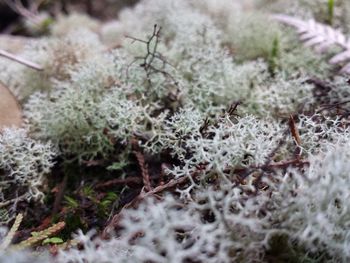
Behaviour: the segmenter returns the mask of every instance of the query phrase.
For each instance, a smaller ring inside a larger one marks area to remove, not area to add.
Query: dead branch
[[[163,56],[162,54],[157,51],[158,45],[160,41],[160,37],[161,27],[158,27],[156,23],[154,26],[153,32],[151,36],[148,40],[144,40],[130,36],[125,36],[133,41],[131,43],[138,42],[146,45],[146,55],[137,57],[127,66],[127,79],[129,74],[129,69],[135,62],[141,61],[140,66],[144,69],[148,83],[152,85],[151,79],[151,75],[156,74],[162,74],[166,79],[170,79],[175,85],[179,85],[172,75],[165,70],[166,65],[173,67]],[[155,61],[161,62],[161,67],[155,66]]]
[[[135,151],[134,152],[134,153],[137,159],[141,170],[144,186],[146,191],[148,192],[152,190],[152,188],[149,174],[148,170],[148,166],[145,162],[144,156],[141,152]]]
[[[123,207],[116,215],[114,215],[112,219],[105,228],[102,234],[102,238],[107,238],[109,234],[110,230],[114,229],[115,227],[119,225],[119,223],[122,218],[122,214],[125,209],[136,206],[143,200],[147,197],[156,195],[157,194],[165,191],[175,187],[184,183],[191,178],[188,176],[184,176],[186,177],[182,177],[170,180],[170,181],[162,185],[160,185],[147,192],[141,191],[141,193],[135,198],[130,202]],[[195,171],[191,177],[193,177],[197,174]]]
[[[212,126],[217,127],[222,120],[226,116],[232,117],[235,116],[235,117],[240,115],[236,114],[238,106],[242,103],[240,101],[236,101],[238,102],[231,103],[227,109],[211,124],[209,118],[207,117],[204,121],[199,130],[199,131],[203,137],[206,137],[210,135],[206,133],[210,126]]]
[[[295,155],[297,159],[301,157],[301,140],[299,132],[293,117],[294,116],[290,115],[289,120],[289,126],[291,134],[296,144]]]
[[[100,183],[95,186],[96,189],[107,188],[116,185],[126,185],[134,183],[135,184],[140,184],[142,183],[142,179],[138,177],[128,177],[124,179],[116,179],[110,180],[106,182]]]
[[[64,195],[64,191],[65,191],[67,185],[68,177],[67,172],[64,176],[63,181],[59,184],[57,193],[55,195],[55,199],[52,211],[52,216],[55,216],[59,210],[60,208],[61,203]]]

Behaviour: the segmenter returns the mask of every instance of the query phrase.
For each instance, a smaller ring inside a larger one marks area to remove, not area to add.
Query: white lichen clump
[[[16,202],[24,200],[28,202],[33,201],[42,201],[44,195],[43,191],[44,189],[45,175],[49,174],[53,165],[53,159],[56,154],[50,143],[42,143],[29,138],[25,129],[4,129],[0,135],[0,159],[1,183],[1,192],[0,199],[2,208],[7,208],[8,214],[1,218],[1,224],[11,219],[16,211]]]
[[[56,155],[64,168],[94,174],[93,182],[103,181],[106,174],[125,179],[138,172],[136,166],[140,165],[144,187],[133,201],[119,207],[108,228],[108,239],[99,238],[92,229],[85,234],[81,231],[74,237],[82,246],[59,250],[54,260],[59,263],[102,262],[307,262],[318,259],[327,262],[346,262],[350,260],[349,230],[350,220],[348,203],[350,178],[349,108],[350,86],[346,76],[333,76],[340,71],[326,61],[338,50],[331,50],[321,55],[299,43],[298,36],[269,16],[273,12],[283,12],[290,7],[290,14],[304,18],[311,18],[347,29],[350,14],[340,12],[349,5],[342,0],[326,12],[328,1],[318,0],[316,5],[303,1],[199,1],[143,0],[134,7],[122,10],[115,21],[105,25],[86,16],[75,14],[60,17],[51,27],[51,35],[29,44],[19,54],[43,66],[43,72],[35,72],[23,66],[0,59],[0,79],[16,94],[23,106],[25,129],[6,129],[0,132],[0,224],[8,223],[17,212],[17,202],[42,202],[47,186],[46,175],[50,174]],[[151,190],[146,186],[145,169],[151,173]],[[13,262],[22,262],[21,254],[13,255]],[[142,151],[145,161],[137,157]],[[84,187],[89,178],[78,187]]]
[[[349,184],[349,167],[348,163],[349,155],[349,145],[347,142],[345,145],[336,147],[335,149],[328,152],[323,156],[318,157],[313,160],[309,171],[306,178],[297,177],[296,184],[299,184],[297,195],[295,199],[290,199],[290,205],[291,213],[288,211],[289,216],[285,223],[290,229],[291,233],[307,246],[311,251],[315,251],[325,249],[336,258],[346,261],[350,259],[349,248],[349,231],[348,227],[350,220],[348,213],[349,209],[348,202],[349,192],[347,187]],[[300,224],[295,222],[303,222]]]

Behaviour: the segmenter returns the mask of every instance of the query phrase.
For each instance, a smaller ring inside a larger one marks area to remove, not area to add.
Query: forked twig
[[[225,116],[233,117],[234,116],[239,116],[237,113],[236,114],[238,106],[241,104],[240,100],[229,105],[229,106],[212,124],[210,121],[208,117],[207,116],[200,127],[199,131],[201,134],[201,135],[205,137],[208,136],[207,132],[210,126],[212,126],[217,127],[223,118],[225,118]]]
[[[140,66],[145,70],[147,80],[150,85],[152,84],[151,79],[151,75],[159,73],[163,75],[165,78],[170,79],[176,86],[178,83],[171,74],[164,69],[166,65],[173,67],[162,55],[158,50],[158,45],[160,41],[160,36],[161,28],[155,23],[153,30],[153,32],[151,36],[148,40],[144,40],[130,36],[125,36],[133,41],[131,43],[138,42],[142,43],[146,45],[146,55],[137,57],[127,66],[126,73],[128,78],[129,73],[129,69],[135,62],[141,61]],[[156,66],[155,63],[156,61],[160,62],[162,66]]]

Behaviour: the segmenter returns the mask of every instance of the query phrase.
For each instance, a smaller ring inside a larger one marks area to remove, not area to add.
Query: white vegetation
[[[334,261],[341,262],[345,262],[350,259],[349,248],[349,231],[348,226],[350,218],[348,213],[349,209],[347,200],[350,194],[348,188],[350,178],[349,175],[349,140],[346,143],[337,145],[333,147],[329,147],[327,152],[317,156],[310,157],[311,161],[310,167],[306,173],[301,175],[297,172],[292,173],[292,175],[286,175],[278,191],[281,196],[277,198],[282,202],[279,205],[278,216],[284,220],[280,222],[280,229],[288,231],[291,237],[306,246],[310,252],[321,251],[326,251],[333,257]]]
[[[42,200],[45,175],[49,173],[56,153],[64,162],[76,161],[80,165],[87,161],[116,159],[128,163],[131,140],[138,137],[137,146],[156,159],[165,152],[177,161],[163,169],[168,178],[188,180],[171,193],[142,199],[135,208],[123,208],[118,227],[108,240],[97,239],[94,232],[79,232],[75,238],[84,246],[60,251],[54,260],[59,263],[102,262],[281,262],[293,259],[297,262],[320,259],[332,262],[346,262],[350,261],[349,230],[349,158],[350,134],[348,116],[349,85],[345,77],[334,76],[335,71],[325,57],[299,44],[296,36],[271,18],[270,13],[283,11],[293,6],[293,15],[313,19],[308,22],[284,15],[274,15],[275,19],[297,27],[307,45],[322,51],[336,44],[346,50],[331,58],[331,65],[350,59],[347,37],[331,27],[316,22],[320,13],[325,23],[324,12],[309,7],[306,1],[202,1],[143,0],[132,9],[124,9],[115,21],[99,33],[100,23],[78,14],[60,18],[53,26],[51,36],[33,43],[22,52],[23,57],[31,57],[46,69],[40,74],[17,64],[0,73],[0,80],[6,83],[22,101],[27,130],[4,130],[0,135],[0,158],[1,186],[0,205],[9,202],[8,217],[0,221],[9,221],[17,210],[7,190],[15,183],[18,188],[18,196],[29,202]],[[336,6],[334,20],[338,26],[346,26],[337,13],[345,2]],[[23,262],[20,254],[14,252],[12,262]],[[287,124],[289,115],[295,115],[295,124]],[[349,66],[344,66],[341,73],[350,73]],[[233,113],[229,111],[235,103],[239,106]],[[5,69],[8,64],[1,60],[0,67]],[[282,243],[284,253],[276,253]],[[162,30],[157,41],[158,25]],[[257,8],[264,4],[264,12]]]
[[[65,79],[69,79],[71,71],[82,61],[95,55],[104,48],[100,42],[97,35],[87,29],[80,29],[80,30],[68,33],[64,36],[54,37],[47,39],[41,39],[37,41],[30,41],[18,55],[40,65],[45,69],[42,71],[35,71],[15,62],[11,62],[4,58],[0,58],[0,66],[1,70],[0,77],[0,81],[6,83],[11,91],[21,100],[26,100],[33,92],[42,90],[49,92],[56,81],[60,81]]]
[[[32,201],[41,202],[44,196],[43,190],[45,179],[45,175],[49,174],[53,165],[53,159],[56,154],[50,143],[42,143],[29,138],[25,129],[4,129],[0,135],[0,154],[1,188],[0,203],[1,209],[7,209],[6,213],[0,217],[0,224],[6,223],[13,218],[16,212],[16,203],[20,201]]]

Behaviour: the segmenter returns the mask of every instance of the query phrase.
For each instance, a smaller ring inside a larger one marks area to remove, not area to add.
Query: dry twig
[[[148,40],[144,40],[130,36],[125,36],[130,39],[134,42],[138,42],[142,43],[146,45],[146,52],[145,56],[136,57],[134,61],[131,62],[127,68],[127,78],[128,76],[129,69],[135,62],[142,61],[140,65],[144,70],[146,74],[147,80],[150,85],[152,85],[151,79],[151,75],[159,73],[163,75],[167,79],[171,79],[174,84],[178,86],[178,83],[171,74],[170,74],[164,69],[166,65],[172,66],[162,55],[162,54],[158,52],[158,45],[160,41],[160,36],[161,28],[156,23],[154,26],[153,32],[151,36]],[[155,64],[156,61],[160,62],[161,66]]]
[[[135,151],[134,152],[134,153],[138,161],[141,171],[144,185],[145,189],[147,192],[152,190],[151,182],[148,169],[148,165],[145,162],[144,156],[141,152]]]
[[[33,62],[27,60],[18,56],[8,52],[0,49],[0,56],[4,57],[11,60],[15,61],[21,64],[36,70],[41,71],[44,69],[39,65]]]

